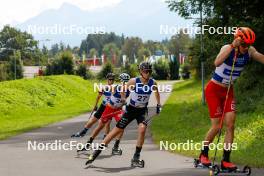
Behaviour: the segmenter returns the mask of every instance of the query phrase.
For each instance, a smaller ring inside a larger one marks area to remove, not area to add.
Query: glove
[[[93,111],[97,111],[98,109],[98,107],[96,105],[93,110]]]
[[[156,110],[156,114],[159,114],[160,113],[162,108],[161,109],[161,105],[157,104]]]

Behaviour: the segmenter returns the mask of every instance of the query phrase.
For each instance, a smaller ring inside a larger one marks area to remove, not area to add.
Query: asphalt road
[[[137,125],[135,121],[128,126],[120,145],[123,151],[123,156],[112,156],[111,153],[113,142],[110,144],[108,150],[104,151],[90,167],[85,166],[85,154],[78,158],[75,149],[69,151],[61,150],[36,151],[28,150],[28,141],[35,141],[38,143],[46,143],[53,142],[56,140],[61,140],[61,143],[66,143],[71,141],[70,135],[75,132],[81,129],[89,116],[89,112],[74,118],[38,129],[10,138],[6,140],[0,141],[0,176],[75,176],[103,176],[107,175],[120,176],[173,176],[206,176],[210,174],[207,169],[197,169],[193,168],[193,158],[186,157],[159,150],[159,146],[153,143],[150,132],[148,131],[143,149],[140,157],[145,160],[145,168],[134,168],[130,167],[130,161],[134,153],[137,136]],[[162,105],[169,96],[169,93],[163,93],[161,96]],[[86,137],[79,139],[75,139],[79,142],[86,142],[92,129],[91,129]],[[263,175],[263,170],[254,170],[252,175]],[[156,103],[152,95],[149,107],[150,106],[155,107]],[[99,142],[102,138],[103,134],[101,134],[95,142]],[[154,114],[154,107],[150,112],[150,116]],[[174,82],[166,82],[171,84]],[[112,124],[114,127],[114,120]]]

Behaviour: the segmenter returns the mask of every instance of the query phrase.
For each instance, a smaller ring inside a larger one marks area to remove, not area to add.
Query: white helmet
[[[123,82],[128,82],[130,78],[129,74],[125,73],[121,73],[119,77],[120,81]]]

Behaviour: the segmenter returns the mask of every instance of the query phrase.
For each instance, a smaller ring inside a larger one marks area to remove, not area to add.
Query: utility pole
[[[203,11],[202,3],[201,1],[199,5],[200,9],[200,27],[201,31],[200,38],[201,45],[200,50],[200,55],[201,67],[201,71],[202,87],[202,104],[205,105],[205,94],[204,90],[205,84],[205,75],[204,60],[204,48],[202,28],[203,22],[203,13],[202,15]]]
[[[16,71],[17,73],[16,66],[16,55],[15,50],[13,50],[14,56],[14,80],[16,80],[16,73],[17,75]]]

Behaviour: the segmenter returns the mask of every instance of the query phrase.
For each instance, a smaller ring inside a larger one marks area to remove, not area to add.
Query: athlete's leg
[[[99,120],[98,126],[95,128],[91,135],[92,138],[94,139],[105,126],[105,124],[106,123],[102,122],[102,120]]]
[[[125,113],[122,117],[120,121],[117,124],[104,139],[100,145],[102,147],[97,150],[95,150],[92,156],[86,163],[87,164],[93,162],[100,154],[105,146],[109,144],[111,140],[122,133],[126,127],[133,119],[134,118],[129,117],[128,113]]]
[[[205,166],[209,166],[211,165],[211,161],[210,161],[208,156],[209,148],[209,144],[213,141],[215,137],[218,133],[219,131],[220,119],[218,118],[211,118],[211,127],[207,133],[207,134],[203,142],[203,147],[200,154],[199,159],[201,163]]]
[[[102,142],[103,143],[107,145],[111,142],[111,140],[117,136],[121,133],[123,133],[124,129],[118,128],[119,127],[114,127],[113,130],[111,130],[109,134],[106,136]]]
[[[204,145],[207,146],[213,141],[219,130],[220,120],[219,118],[211,118],[211,126],[209,130],[206,135],[204,142]]]
[[[85,135],[89,129],[90,128],[99,120],[97,118],[93,116],[93,117],[89,119],[87,123],[86,123],[84,127],[81,131],[76,133],[71,136],[72,137],[81,137],[85,136]]]
[[[110,121],[109,119],[105,126],[105,133],[104,138],[110,131],[111,119]]]
[[[144,143],[145,135],[147,127],[145,124],[141,123],[138,125],[138,132],[137,145],[138,147],[142,147]]]
[[[225,118],[224,121],[225,119],[226,130],[225,139],[224,143],[226,147],[231,146],[232,142],[233,144],[234,135],[235,121],[236,117],[235,112],[228,112],[225,114]]]
[[[228,112],[225,114],[225,118],[224,120],[226,127],[226,132],[225,136],[224,145],[223,158],[221,164],[222,169],[235,170],[237,169],[236,165],[230,162],[230,157],[232,145],[234,138],[234,130],[236,117],[235,112]]]
[[[145,135],[147,127],[144,123],[140,122],[142,123],[139,123],[138,128],[138,135],[136,149],[133,157],[133,161],[138,161],[140,157],[140,152],[141,154],[142,147],[144,143]]]
[[[123,138],[124,130],[120,132],[121,133],[117,135],[117,139],[120,140],[121,140],[122,136]]]
[[[93,116],[94,117],[91,117],[85,125],[85,128],[90,128],[99,120],[97,118]]]

